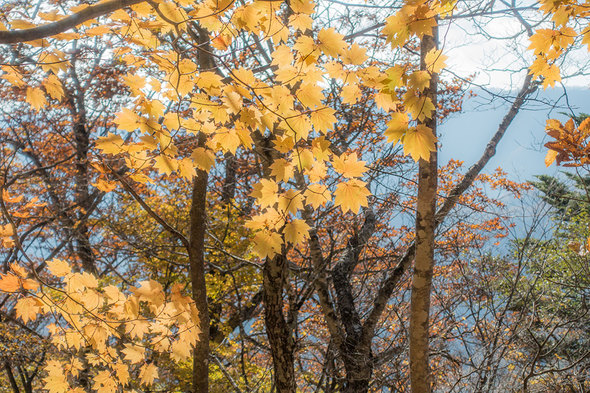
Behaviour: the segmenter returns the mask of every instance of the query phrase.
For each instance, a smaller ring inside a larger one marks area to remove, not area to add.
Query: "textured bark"
[[[210,326],[210,322],[205,275],[205,242],[207,219],[207,194],[208,172],[197,169],[193,182],[190,213],[189,260],[192,295],[200,320],[200,329],[193,353],[192,393],[207,393],[209,389],[208,377]],[[201,49],[198,56],[198,62],[200,70],[209,70],[215,68],[215,64],[211,54],[212,52],[207,31],[203,29],[198,29],[198,42]],[[203,133],[197,137],[197,146],[205,147],[206,137]]]
[[[430,300],[434,262],[434,246],[436,222],[435,216],[436,210],[437,182],[437,152],[435,151],[430,154],[429,162],[421,159],[419,163],[418,195],[417,200],[415,250],[415,262],[412,280],[409,341],[410,345],[410,376],[412,393],[429,393],[431,389],[431,379],[429,365],[429,324]],[[421,69],[426,70],[425,57],[430,50],[437,48],[438,32],[436,26],[433,30],[433,36],[423,36],[421,43]],[[437,106],[437,90],[438,74],[433,74],[429,85],[423,93],[431,99],[435,107]],[[426,120],[422,123],[431,129],[436,137],[436,127],[437,117],[435,111],[431,118]]]
[[[263,270],[263,298],[266,333],[268,337],[273,361],[273,380],[275,388],[278,393],[295,393],[296,389],[294,354],[295,348],[292,325],[296,323],[297,309],[292,309],[289,322],[285,316],[283,293],[285,288],[288,274],[287,268],[286,249],[281,254],[266,259]],[[271,172],[270,167],[276,159],[280,157],[280,153],[274,147],[270,137],[265,137],[259,132],[254,132],[253,137],[257,154],[262,166],[262,176],[268,178]]]
[[[359,232],[350,238],[342,257],[332,274],[332,279],[336,295],[337,308],[344,328],[345,337],[341,342],[340,352],[346,371],[346,380],[342,391],[346,393],[364,393],[368,390],[374,367],[371,343],[362,341],[363,324],[355,306],[352,286],[350,279],[352,273],[359,262],[360,253],[375,230],[376,220],[372,210],[367,210],[365,221]]]
[[[283,291],[287,275],[287,262],[284,255],[280,254],[266,260],[263,271],[263,279],[264,293],[263,297],[265,306],[265,324],[267,334],[271,348],[274,368],[274,385],[278,393],[295,393],[296,389],[294,366],[294,355],[295,343],[293,338],[291,329],[286,320],[283,311]]]
[[[88,225],[88,218],[87,213],[91,208],[93,200],[90,198],[89,187],[88,160],[89,140],[89,133],[84,124],[84,118],[78,115],[80,117],[74,126],[74,138],[76,147],[75,178],[75,202],[78,207],[78,212],[77,223],[74,229],[75,237],[77,245],[77,253],[83,268],[86,272],[97,273],[96,264],[89,237],[90,233]]]
[[[192,296],[200,318],[200,330],[193,354],[193,393],[208,393],[208,387],[209,330],[209,315],[205,276],[205,245],[206,223],[206,196],[208,177],[208,173],[199,169],[193,181],[192,200],[190,214],[190,231],[189,244],[190,273],[192,289]],[[198,141],[204,143],[204,136],[200,136]]]

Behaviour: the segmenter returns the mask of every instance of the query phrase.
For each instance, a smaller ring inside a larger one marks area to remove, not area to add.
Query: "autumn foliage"
[[[348,5],[310,0],[272,1],[194,0],[109,0],[97,2],[11,2],[1,5],[0,44],[2,115],[0,137],[0,253],[5,261],[0,276],[3,380],[14,391],[61,393],[274,391],[285,392],[451,391],[457,387],[478,392],[493,384],[472,386],[470,377],[491,366],[495,351],[473,358],[464,354],[473,349],[466,343],[457,354],[454,339],[472,340],[479,348],[517,314],[489,311],[506,296],[506,284],[472,268],[486,258],[477,256],[506,238],[515,225],[501,197],[520,198],[532,185],[513,182],[503,170],[483,171],[513,119],[538,86],[552,87],[561,80],[559,64],[579,41],[589,45],[590,30],[581,23],[588,15],[587,5],[571,1],[543,2],[530,7],[505,6],[529,35],[531,61],[506,115],[478,160],[469,169],[455,159],[437,166],[438,124],[460,111],[474,75],[462,77],[444,72],[450,59],[438,26],[450,25],[456,18],[496,15],[493,4],[471,13],[469,4],[453,1],[405,1],[372,15],[369,3],[353,16],[339,12]],[[589,120],[577,124],[548,120],[548,164],[588,165]],[[519,362],[518,352],[506,345],[506,361]],[[534,29],[524,17],[547,19]],[[533,376],[514,379],[527,386]],[[486,282],[496,285],[492,294],[484,289]],[[35,351],[14,351],[29,344]],[[470,318],[459,316],[469,308]]]

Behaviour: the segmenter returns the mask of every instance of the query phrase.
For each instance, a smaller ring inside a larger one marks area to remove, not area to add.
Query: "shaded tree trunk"
[[[205,245],[206,223],[206,198],[208,175],[204,170],[197,170],[197,174],[193,180],[192,199],[190,214],[190,245],[189,250],[190,274],[192,289],[192,296],[200,318],[200,328],[193,355],[193,373],[192,377],[193,393],[208,393],[208,387],[209,330],[209,315],[205,276]],[[200,145],[205,143],[203,134],[199,138]]]
[[[274,384],[278,393],[295,393],[296,389],[294,366],[294,355],[295,343],[293,338],[291,329],[286,320],[283,311],[283,291],[287,275],[287,261],[285,255],[281,254],[266,260],[263,271],[263,282],[264,292],[263,296],[265,308],[265,324],[268,337],[271,348],[274,368]]]

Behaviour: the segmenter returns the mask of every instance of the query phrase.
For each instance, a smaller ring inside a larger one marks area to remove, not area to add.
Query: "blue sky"
[[[489,173],[499,166],[509,173],[511,180],[531,180],[535,174],[554,174],[564,169],[554,166],[545,168],[544,159],[547,149],[542,146],[547,140],[545,133],[545,122],[548,118],[567,119],[558,112],[567,112],[566,104],[563,98],[558,102],[559,107],[553,110],[550,105],[538,103],[545,100],[553,102],[563,94],[561,88],[539,92],[535,102],[525,107],[516,117],[498,147],[496,154],[483,171]],[[496,132],[497,128],[510,105],[497,100],[490,102],[490,96],[480,90],[477,97],[465,101],[463,113],[455,114],[441,125],[439,134],[442,145],[440,152],[440,164],[444,165],[451,158],[464,161],[467,168],[474,163],[481,155],[491,136]],[[590,113],[590,89],[577,87],[568,89],[569,104],[576,114],[581,112]]]

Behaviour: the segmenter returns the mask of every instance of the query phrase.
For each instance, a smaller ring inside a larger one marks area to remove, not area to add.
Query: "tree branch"
[[[78,12],[64,18],[58,21],[29,29],[0,31],[0,44],[7,44],[31,41],[48,37],[64,32],[87,21],[95,18],[132,5],[146,1],[144,0],[110,0],[99,4],[90,6]]]

